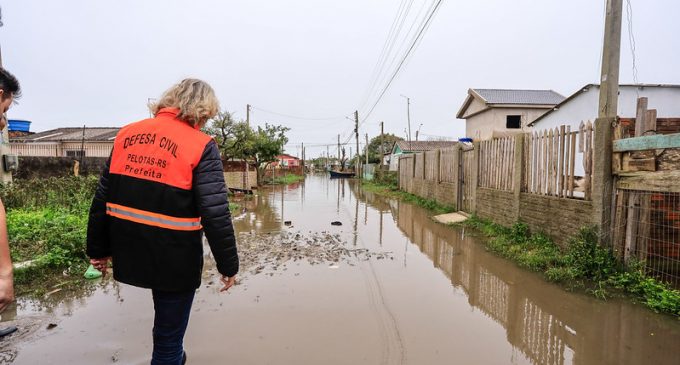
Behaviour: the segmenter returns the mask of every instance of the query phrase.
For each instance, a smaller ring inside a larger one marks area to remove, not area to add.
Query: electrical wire
[[[633,11],[632,6],[630,0],[626,0],[626,11],[629,41],[631,53],[632,61],[632,75],[634,84],[638,84],[638,73],[636,61],[636,43],[633,31]],[[638,93],[639,98],[639,93],[636,87],[636,93]]]
[[[420,27],[420,29],[415,38],[415,41],[411,43],[411,45],[407,51],[402,58],[400,62],[387,83],[372,106],[363,118],[362,123],[366,121],[380,101],[398,74],[407,58],[411,55],[419,39],[420,39],[424,36],[425,30],[429,27],[427,27],[432,20],[443,0],[435,0],[436,2],[432,10],[427,17],[424,26]]]
[[[293,119],[305,120],[310,121],[331,120],[335,120],[344,118],[347,116],[325,117],[316,118],[308,117],[303,117],[286,114],[272,111],[257,107],[251,105],[251,109],[257,110],[263,112],[270,114],[276,115]]]

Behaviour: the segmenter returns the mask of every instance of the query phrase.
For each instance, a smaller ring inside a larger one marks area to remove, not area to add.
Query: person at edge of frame
[[[0,314],[15,300],[13,277],[13,266],[10,253],[6,221],[6,211],[3,203],[0,199]],[[20,85],[16,77],[3,68],[0,68],[0,111],[3,113],[0,117],[0,132],[7,126],[7,120],[5,114],[9,109],[15,100],[19,99],[21,95]],[[15,326],[6,327],[0,328],[0,338],[1,338],[17,330]]]
[[[187,358],[183,343],[194,295],[201,282],[203,259],[202,232],[206,236],[223,283],[222,292],[234,285],[239,266],[235,237],[230,214],[221,158],[216,142],[199,130],[219,111],[219,104],[212,88],[206,82],[195,79],[185,79],[168,89],[157,103],[150,105],[153,117],[123,127],[117,134],[111,155],[104,169],[90,209],[87,238],[87,253],[93,266],[106,274],[109,260],[112,260],[114,280],[134,286],[151,289],[154,306],[153,345],[151,364],[184,364]]]

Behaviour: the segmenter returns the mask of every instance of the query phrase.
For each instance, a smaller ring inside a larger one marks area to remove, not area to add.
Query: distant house
[[[389,157],[389,171],[397,171],[398,167],[399,155],[428,151],[446,148],[453,147],[459,142],[451,141],[409,141],[401,140],[395,142]]]
[[[565,97],[552,90],[520,90],[498,89],[469,89],[467,97],[456,115],[457,119],[466,119],[466,137],[476,140],[485,140],[498,136],[502,136],[527,130],[529,124],[559,103],[563,101]]]
[[[92,128],[59,128],[37,133],[10,138],[10,143],[11,153],[21,156],[77,157],[83,156],[88,157],[107,157],[110,155],[115,137],[120,128],[106,128],[94,127]]]
[[[274,167],[282,167],[286,168],[295,167],[301,166],[301,160],[297,157],[286,154],[281,154],[276,156],[277,160],[277,161],[270,164]]]
[[[648,109],[657,109],[658,123],[662,124],[665,119],[674,118],[680,118],[680,85],[646,84],[624,84],[619,86],[617,115],[623,119],[634,119],[636,115],[637,97],[648,97]],[[594,122],[598,115],[599,93],[600,89],[598,84],[587,84],[529,124],[537,130],[549,129],[565,125],[571,126],[572,131],[577,130],[581,121],[590,121]]]

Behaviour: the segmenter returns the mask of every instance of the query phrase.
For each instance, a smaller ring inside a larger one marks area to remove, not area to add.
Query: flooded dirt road
[[[208,258],[203,283],[195,300],[185,344],[191,364],[680,364],[680,321],[653,313],[640,306],[617,300],[603,302],[584,295],[571,293],[486,252],[472,234],[434,223],[423,209],[362,192],[356,182],[316,175],[299,184],[262,190],[248,205],[249,210],[235,219],[242,259],[241,282],[226,294],[220,295],[216,271]],[[77,292],[57,292],[40,301],[20,300],[16,308],[4,314],[2,321],[18,323],[22,330],[13,340],[0,342],[0,364],[148,364],[151,346],[152,304],[149,291],[118,284],[107,278]]]

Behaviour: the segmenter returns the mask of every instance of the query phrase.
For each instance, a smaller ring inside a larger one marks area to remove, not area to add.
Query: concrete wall
[[[13,178],[24,179],[30,179],[54,177],[73,176],[76,159],[68,157],[50,157],[28,156],[19,156],[19,167],[17,172],[13,174]],[[79,175],[100,175],[108,159],[107,157],[85,157],[82,164],[79,165]]]
[[[559,198],[521,192],[521,180],[522,172],[517,169],[514,174],[514,191],[506,191],[488,188],[477,187],[478,177],[472,175],[466,183],[475,185],[471,197],[474,201],[466,211],[505,226],[510,226],[519,221],[526,223],[533,232],[543,232],[552,237],[557,244],[564,245],[568,243],[569,238],[577,234],[582,227],[593,226],[593,202],[577,199]],[[460,209],[457,205],[459,191],[458,174],[448,182],[441,182],[441,179],[426,179],[418,165],[425,159],[415,154],[402,157],[400,164],[399,183],[400,189],[412,194]],[[454,165],[458,164],[457,154],[439,154],[440,158],[453,160]],[[515,161],[521,161],[521,150],[516,150]],[[473,175],[479,173],[477,169],[473,169]],[[477,161],[472,161],[473,166],[477,165]]]
[[[527,125],[537,118],[545,113],[549,109],[543,108],[538,109],[520,108],[493,108],[491,109],[466,119],[466,137],[471,138],[476,141],[487,140],[492,138],[494,131],[512,131],[519,132],[532,130]],[[521,115],[522,129],[506,129],[507,115]]]

